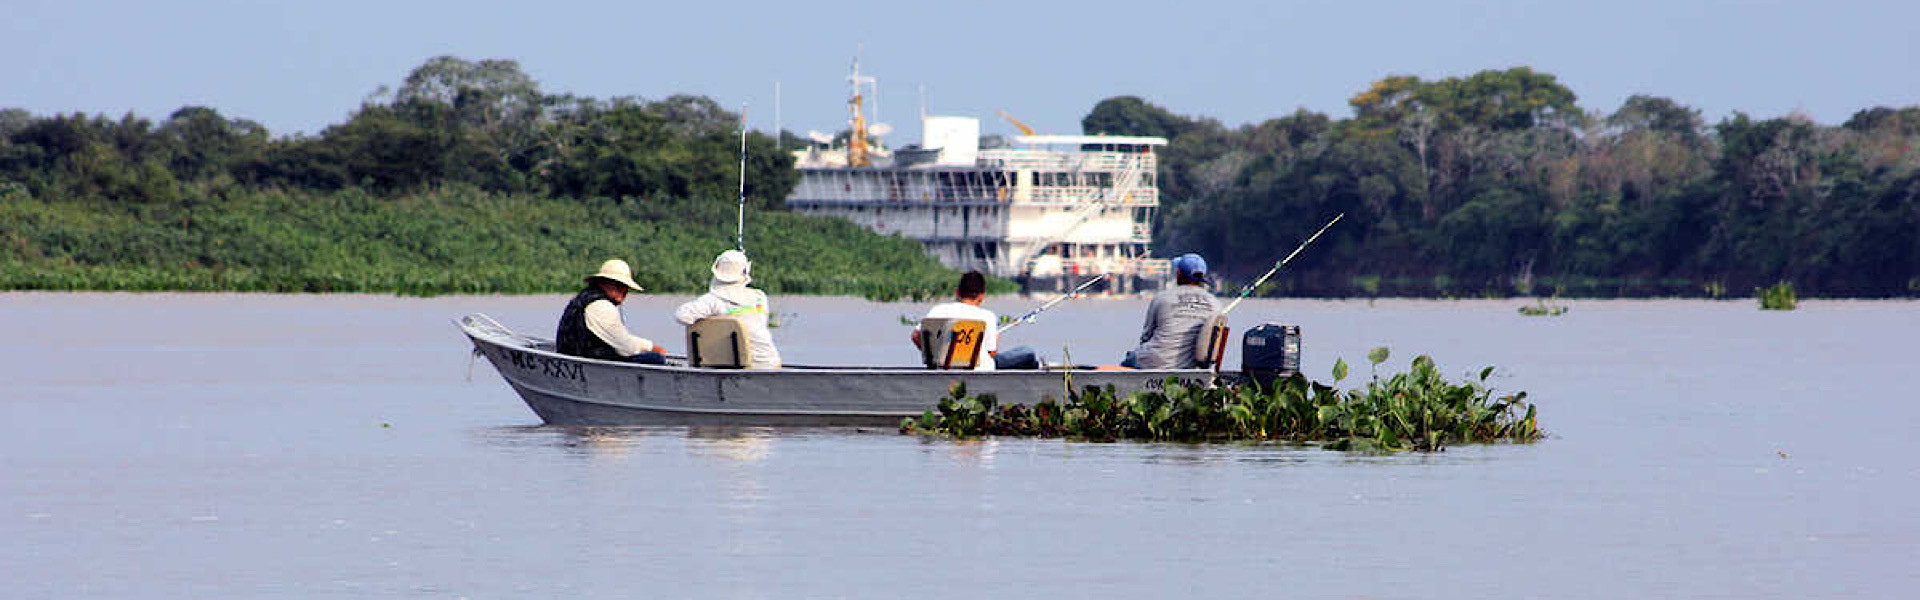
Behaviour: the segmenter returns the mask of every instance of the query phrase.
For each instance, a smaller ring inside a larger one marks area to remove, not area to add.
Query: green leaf
[[[1372,349],[1368,354],[1369,361],[1374,365],[1378,365],[1386,361],[1390,355],[1390,350],[1385,346]]]
[[[1344,379],[1348,374],[1349,369],[1343,358],[1337,358],[1333,368],[1332,375],[1336,382]]]
[[[1478,378],[1482,381],[1487,380],[1490,375],[1494,372],[1495,368],[1493,366],[1489,366],[1484,368],[1480,374]]]

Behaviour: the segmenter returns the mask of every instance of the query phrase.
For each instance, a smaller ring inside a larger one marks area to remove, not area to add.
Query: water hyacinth
[[[1540,439],[1535,407],[1525,401],[1526,392],[1499,395],[1485,383],[1495,369],[1483,368],[1477,379],[1455,384],[1444,379],[1428,356],[1415,357],[1408,372],[1375,378],[1359,389],[1344,391],[1297,374],[1266,387],[1247,384],[1212,387],[1188,386],[1170,378],[1163,389],[1121,396],[1112,387],[1088,387],[1068,394],[1065,403],[1048,400],[1032,405],[1000,405],[992,394],[968,395],[964,384],[956,382],[936,407],[917,418],[904,419],[900,430],[964,437],[1009,436],[1067,437],[1094,441],[1141,440],[1201,442],[1206,441],[1259,440],[1321,443],[1325,449],[1438,451],[1451,444],[1504,441],[1529,442]],[[1337,361],[1333,372],[1336,384],[1348,374],[1345,361]],[[1369,354],[1375,365],[1385,360],[1388,354],[1383,347]]]
[[[1566,313],[1569,309],[1565,306],[1557,303],[1549,304],[1546,299],[1537,299],[1535,305],[1524,305],[1518,308],[1519,315],[1528,316],[1558,316]]]
[[[1793,310],[1797,308],[1797,295],[1791,282],[1781,281],[1770,287],[1756,290],[1762,310]]]

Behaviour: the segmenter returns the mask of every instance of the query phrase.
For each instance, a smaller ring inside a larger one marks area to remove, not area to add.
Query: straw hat
[[[737,250],[729,250],[720,254],[715,260],[711,269],[714,281],[726,284],[744,283],[751,280],[749,275],[751,266],[748,256]]]
[[[604,262],[597,273],[588,276],[584,279],[590,283],[597,278],[604,279],[624,285],[634,291],[645,291],[632,278],[630,266],[624,260],[616,259],[611,259]]]

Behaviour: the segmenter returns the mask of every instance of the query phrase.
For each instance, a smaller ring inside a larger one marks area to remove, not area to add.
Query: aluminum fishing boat
[[[687,367],[684,360],[670,360],[668,365],[645,365],[583,358],[556,353],[550,340],[515,333],[482,314],[470,314],[455,322],[475,347],[544,422],[555,425],[897,426],[904,417],[920,415],[937,404],[954,382],[964,382],[971,394],[992,393],[1004,404],[1033,404],[1046,399],[1063,399],[1069,376],[1074,387],[1111,385],[1123,393],[1163,387],[1170,377],[1197,386],[1213,381],[1215,374],[1206,370],[1159,370],[1099,371],[1084,367],[993,371],[935,370],[913,367],[788,366],[778,370],[742,370]],[[1221,377],[1238,378],[1238,373],[1224,373]]]

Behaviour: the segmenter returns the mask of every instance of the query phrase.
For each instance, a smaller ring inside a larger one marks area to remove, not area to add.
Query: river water
[[[474,364],[451,319],[482,311],[515,328],[547,335],[565,298],[0,293],[0,598],[422,597],[473,598],[1323,597],[1328,598],[1892,598],[1920,590],[1920,469],[1913,341],[1920,338],[1920,303],[1808,301],[1797,312],[1761,312],[1753,301],[1575,301],[1560,318],[1520,317],[1510,301],[1251,301],[1235,313],[1236,330],[1269,319],[1303,326],[1309,374],[1324,381],[1336,356],[1366,376],[1365,351],[1386,344],[1394,372],[1421,352],[1455,375],[1496,364],[1499,388],[1529,391],[1552,438],[1534,445],[1459,446],[1437,454],[1362,455],[1271,445],[1102,444],[1020,439],[959,442],[861,430],[544,428],[485,362]],[[775,332],[788,363],[907,364],[915,359],[898,318],[926,307],[839,298],[775,299],[785,325]],[[1072,301],[1006,338],[1076,362],[1116,362],[1137,330],[1144,299]],[[624,309],[631,327],[681,349],[666,314],[679,297],[635,297]],[[1011,296],[987,304],[1006,315],[1031,305]]]

